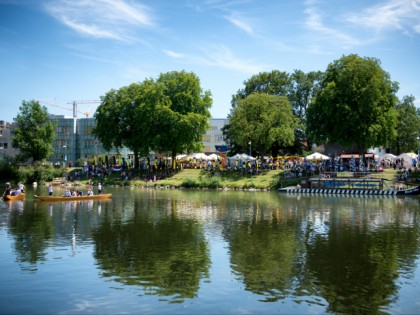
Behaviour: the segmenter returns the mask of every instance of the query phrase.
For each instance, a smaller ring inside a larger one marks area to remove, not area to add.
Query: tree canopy
[[[19,160],[24,161],[30,159],[34,162],[40,161],[52,155],[54,151],[52,144],[56,137],[55,129],[55,125],[49,118],[48,112],[45,106],[41,106],[38,101],[33,100],[31,101],[23,101],[21,106],[19,107],[20,113],[14,119],[15,126],[12,138],[12,146],[20,150],[18,157]]]
[[[147,79],[140,83],[134,83],[127,87],[122,87],[118,91],[112,90],[102,97],[102,103],[95,114],[96,124],[94,131],[95,136],[103,143],[105,148],[109,149],[113,146],[119,147],[125,146],[133,150],[137,161],[137,153],[146,155],[150,151],[170,153],[174,161],[177,153],[198,150],[202,148],[202,138],[209,127],[210,109],[212,102],[210,91],[202,92],[199,79],[195,74],[183,71],[179,72],[174,71],[162,74],[156,79]]]
[[[305,73],[297,69],[291,74],[277,70],[269,72],[262,72],[252,77],[244,82],[244,88],[239,90],[232,98],[232,107],[231,111],[234,111],[239,102],[249,96],[253,93],[258,92],[279,96],[286,96],[291,104],[294,113],[297,118],[294,133],[294,141],[286,146],[284,142],[282,146],[273,143],[272,152],[279,150],[285,151],[302,152],[305,148],[304,143],[309,144],[306,132],[306,110],[316,92],[319,87],[319,82],[323,74],[322,72],[313,72]],[[232,135],[230,126],[228,123],[223,129],[225,140],[229,147],[230,152],[234,154],[242,151],[243,149]]]
[[[397,98],[395,94],[398,89],[397,83],[391,81],[390,75],[381,68],[380,61],[374,58],[362,58],[357,55],[353,54],[341,58],[328,65],[325,76],[321,82],[321,87],[314,100],[309,106],[307,112],[307,128],[313,139],[319,144],[329,142],[349,147],[356,146],[358,151],[362,154],[368,148],[374,146],[386,146],[396,135],[397,114],[395,108]]]
[[[274,144],[283,145],[289,145],[293,144],[294,138],[294,128],[296,124],[296,120],[293,114],[291,105],[286,96],[276,96],[263,93],[253,93],[246,98],[239,101],[239,103],[232,111],[230,118],[230,132],[240,146],[245,147],[250,142],[257,152],[261,155],[269,151]]]
[[[403,100],[398,102],[396,109],[398,113],[397,135],[394,141],[391,142],[390,147],[391,151],[396,153],[396,155],[406,152],[417,151],[418,145],[418,139],[420,127],[420,118],[417,114],[415,105],[414,104],[415,98],[412,96],[407,96],[403,98]]]

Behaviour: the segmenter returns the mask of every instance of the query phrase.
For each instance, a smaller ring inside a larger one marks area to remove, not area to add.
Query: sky
[[[230,112],[232,95],[244,87],[244,81],[261,72],[276,70],[292,73],[296,70],[309,71],[325,71],[328,65],[345,55],[353,54],[380,60],[382,68],[390,74],[391,80],[399,83],[398,97],[415,96],[415,106],[420,107],[420,0],[289,0],[20,0],[0,0],[0,119],[11,123],[18,114],[23,101],[39,100],[52,114],[71,116],[73,101],[78,104],[78,117],[93,116],[99,101],[108,91],[150,78],[156,79],[162,73],[177,71],[192,72],[198,76],[203,91],[210,91],[213,99],[211,110],[212,118],[226,118]]]

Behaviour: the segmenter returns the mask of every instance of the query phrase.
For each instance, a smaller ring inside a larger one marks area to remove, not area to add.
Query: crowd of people
[[[63,196],[65,197],[69,197],[84,196],[84,192],[80,189],[74,190],[69,187],[67,187],[65,191]],[[94,194],[94,192],[90,185],[86,191],[86,196],[93,196]],[[53,196],[53,186],[51,183],[48,187],[48,194],[49,196]],[[97,187],[98,195],[101,195],[102,193],[102,185],[100,182]]]
[[[391,167],[395,168],[400,167],[400,171],[404,171],[404,161],[400,160],[395,160],[391,164],[386,160],[378,161],[372,158],[366,158],[360,162],[358,158],[352,159],[343,159],[339,157],[332,158],[328,160],[308,160],[304,157],[296,156],[285,156],[253,157],[243,154],[236,157],[226,157],[226,155],[221,154],[211,158],[202,158],[188,157],[176,159],[173,164],[171,158],[165,157],[144,158],[140,160],[136,169],[131,159],[128,164],[123,157],[120,164],[106,163],[102,162],[90,164],[85,162],[82,169],[75,169],[69,176],[69,180],[93,179],[95,178],[102,182],[107,175],[118,174],[121,178],[121,180],[144,179],[148,182],[166,178],[174,173],[188,168],[205,170],[212,172],[239,172],[245,175],[257,175],[266,170],[284,170],[282,177],[295,177],[310,176],[321,173],[328,172],[340,172],[344,171],[359,172],[382,172],[384,168]]]
[[[4,192],[3,197],[6,196],[10,195],[11,196],[18,196],[24,193],[25,193],[25,189],[23,184],[19,182],[17,187],[14,189],[9,182],[7,184],[6,182],[6,187]]]

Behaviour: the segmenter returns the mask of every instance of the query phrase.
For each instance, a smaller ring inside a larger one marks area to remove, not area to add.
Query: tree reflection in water
[[[345,197],[305,196],[285,196],[277,209],[269,210],[256,205],[246,219],[240,222],[233,220],[225,225],[225,236],[230,245],[232,268],[248,290],[265,297],[263,301],[270,302],[293,297],[297,303],[304,302],[312,304],[326,305],[328,312],[348,314],[358,313],[377,314],[397,299],[398,289],[396,282],[400,269],[413,270],[416,257],[419,253],[419,245],[420,235],[417,214],[418,201],[414,200],[413,206],[400,209],[397,204],[401,201],[397,198],[378,198],[374,200],[357,197]]]
[[[145,294],[158,295],[168,298],[171,303],[181,303],[184,299],[196,297],[200,281],[204,277],[208,277],[208,271],[210,264],[209,250],[203,232],[202,226],[193,219],[180,218],[175,213],[179,204],[175,201],[168,204],[163,202],[150,209],[141,204],[137,204],[133,216],[128,220],[124,222],[119,219],[104,221],[93,233],[95,248],[94,255],[103,271],[103,277],[109,277],[125,285],[141,286]]]
[[[376,314],[397,308],[401,297],[400,286],[410,289],[416,286],[398,282],[412,279],[420,253],[420,236],[418,216],[419,198],[297,195],[286,195],[274,193],[195,191],[169,191],[115,189],[112,202],[38,204],[29,201],[4,204],[0,217],[2,224],[7,224],[20,267],[36,275],[38,263],[54,266],[54,259],[71,252],[74,259],[80,251],[93,251],[95,267],[103,278],[138,291],[145,296],[156,296],[168,305],[194,299],[198,308],[204,304],[200,288],[218,297],[241,308],[244,297],[263,310],[281,309],[285,304],[288,311],[315,308],[330,313],[361,313]],[[210,276],[212,244],[223,248],[219,255],[231,263],[229,267],[221,266],[227,279],[216,279],[220,271]],[[64,256],[65,265],[75,262]],[[417,310],[414,301],[407,310]],[[223,292],[225,284],[229,281],[229,290]],[[72,278],[75,267],[67,276]],[[97,292],[93,286],[89,292]],[[80,246],[84,241],[89,246]]]

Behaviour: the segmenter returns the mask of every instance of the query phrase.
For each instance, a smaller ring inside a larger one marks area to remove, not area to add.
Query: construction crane
[[[72,104],[73,106],[73,115],[76,119],[77,115],[77,112],[81,112],[77,110],[77,104],[97,104],[102,102],[98,100],[75,100],[71,102],[66,103],[68,104]],[[89,117],[90,112],[83,112],[83,114],[87,117]]]
[[[37,100],[38,102],[43,104],[52,106],[68,110],[73,111],[73,117],[76,118],[77,118],[77,114],[78,112],[83,114],[87,117],[89,117],[90,113],[91,112],[84,112],[77,110],[77,104],[80,103],[88,102],[89,103],[100,103],[100,101],[93,100],[87,101],[75,101],[67,103],[69,104],[73,104],[73,108],[65,107],[67,106],[56,104],[58,103],[53,103],[43,100]]]

